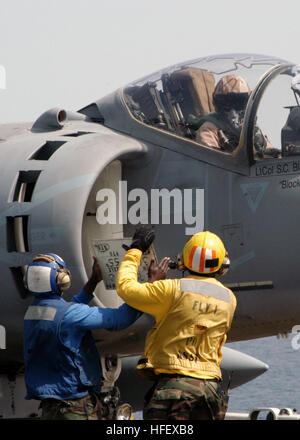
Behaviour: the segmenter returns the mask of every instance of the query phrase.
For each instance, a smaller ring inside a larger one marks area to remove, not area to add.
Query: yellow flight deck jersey
[[[154,327],[148,332],[145,343],[145,351],[137,366],[138,374],[146,378],[154,378],[154,374],[165,373],[170,374],[174,373],[204,379],[221,378],[220,364],[222,356],[221,349],[226,340],[226,334],[230,328],[236,306],[236,299],[233,293],[214,278],[202,276],[191,276],[181,279],[168,279],[142,284],[137,281],[137,273],[142,253],[139,249],[131,249],[125,255],[117,275],[117,291],[120,297],[128,304],[137,309],[154,316],[156,321]]]

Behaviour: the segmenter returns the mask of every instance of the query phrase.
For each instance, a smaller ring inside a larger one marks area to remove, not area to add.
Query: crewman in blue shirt
[[[91,333],[92,329],[103,329],[115,331],[124,329],[137,320],[142,313],[125,304],[116,309],[95,307],[88,306],[97,285],[102,279],[101,269],[95,256],[91,277],[79,293],[73,297],[71,302],[65,301],[62,297],[63,292],[71,286],[71,275],[63,259],[55,254],[48,253],[37,255],[28,266],[25,278],[26,287],[35,298],[27,310],[24,319],[24,340],[25,380],[27,391],[26,399],[34,399],[41,400],[42,418],[47,419],[101,419],[100,405],[97,395],[100,391],[102,376],[101,364],[98,351]]]

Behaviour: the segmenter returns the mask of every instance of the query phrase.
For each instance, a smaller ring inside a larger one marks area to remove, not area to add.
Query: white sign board
[[[94,255],[98,260],[102,273],[105,286],[107,290],[116,290],[116,275],[123,259],[126,253],[125,249],[121,246],[124,244],[129,247],[132,242],[132,238],[124,238],[120,239],[99,240],[97,239],[93,240]],[[157,260],[153,246],[151,246],[147,252],[143,253],[138,271],[138,282],[143,283],[148,281],[148,269],[152,258],[157,264]]]

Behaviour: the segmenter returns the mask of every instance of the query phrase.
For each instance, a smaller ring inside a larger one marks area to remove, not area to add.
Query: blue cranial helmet
[[[71,276],[66,264],[62,258],[55,254],[49,253],[38,254],[28,266],[26,271],[25,282],[27,288],[33,295],[52,294],[59,294],[70,287],[71,283]]]

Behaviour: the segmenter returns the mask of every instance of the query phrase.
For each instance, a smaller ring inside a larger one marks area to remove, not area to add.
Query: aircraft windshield
[[[279,158],[285,156],[300,155],[300,79],[299,74],[300,70],[295,66],[293,69],[289,68],[274,77],[268,84],[260,101],[255,119],[256,123],[256,127],[259,126],[267,142],[267,148],[265,151],[264,158]],[[253,155],[257,160],[263,157],[255,157],[255,150]],[[253,127],[254,137],[256,128]]]
[[[133,117],[143,123],[193,141],[195,145],[211,148],[224,153],[232,153],[238,145],[244,119],[244,114],[249,95],[263,74],[275,65],[285,63],[283,60],[257,55],[243,54],[239,55],[226,55],[202,58],[167,68],[133,83],[124,88],[124,97],[127,105]]]

